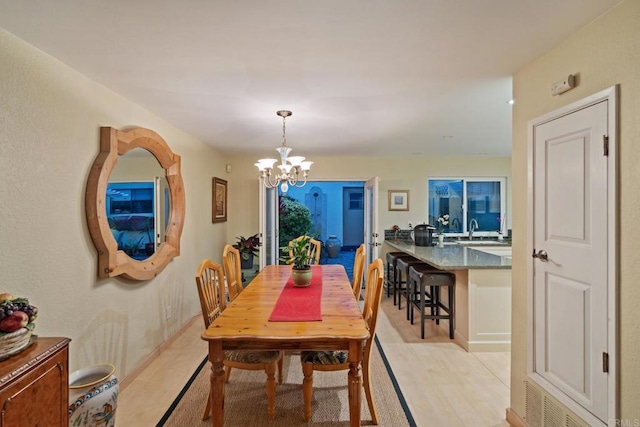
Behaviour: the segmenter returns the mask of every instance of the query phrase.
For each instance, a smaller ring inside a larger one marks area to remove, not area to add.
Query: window
[[[107,215],[120,214],[153,213],[154,207],[154,182],[126,182],[124,183],[109,183],[107,186]]]
[[[494,235],[499,231],[506,233],[506,225],[504,221],[506,214],[506,178],[455,178],[439,179],[428,179],[428,201],[429,223],[436,226],[438,217],[449,214],[449,223],[444,229],[445,233],[454,235],[468,233],[471,222],[478,222],[473,233],[479,235]]]
[[[363,210],[364,208],[363,192],[353,192],[353,191],[349,193],[349,210]]]

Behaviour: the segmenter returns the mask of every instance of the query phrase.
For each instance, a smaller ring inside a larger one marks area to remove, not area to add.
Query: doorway
[[[528,268],[529,294],[529,377],[535,382],[591,425],[599,425],[614,417],[616,381],[615,368],[616,335],[615,331],[616,305],[616,215],[616,102],[616,89],[612,88],[531,121],[529,125],[529,214],[530,220],[527,239],[528,253],[532,254]]]
[[[357,187],[343,187],[343,242],[342,240],[343,249],[347,248],[354,251],[364,242],[364,186]]]
[[[289,187],[286,197],[293,199],[307,208],[311,219],[311,226],[309,234],[324,244],[319,264],[339,264],[344,266],[351,280],[355,251],[364,241],[364,181],[308,181],[304,187],[299,188]],[[327,243],[335,244],[336,239],[339,243],[340,251],[326,251]],[[286,226],[286,219],[279,216],[279,228],[281,229]]]

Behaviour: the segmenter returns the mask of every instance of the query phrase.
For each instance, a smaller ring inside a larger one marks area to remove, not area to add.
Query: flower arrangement
[[[393,225],[391,229],[394,233],[394,240],[398,240],[398,235],[400,231],[400,227],[397,225]]]
[[[450,215],[448,214],[444,214],[446,215],[439,216],[437,220],[437,230],[436,234],[441,235],[444,233],[444,230],[447,225],[448,227]]]

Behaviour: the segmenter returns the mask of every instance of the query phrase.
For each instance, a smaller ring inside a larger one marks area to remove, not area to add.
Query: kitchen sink
[[[482,252],[498,256],[507,257],[511,258],[512,254],[512,247],[483,247],[485,246],[480,247],[466,246],[469,248]]]
[[[457,242],[457,244],[468,246],[487,246],[491,245],[493,246],[508,245],[506,244],[508,243],[495,240],[462,240]]]

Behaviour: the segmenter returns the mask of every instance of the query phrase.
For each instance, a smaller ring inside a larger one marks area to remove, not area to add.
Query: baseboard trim
[[[454,331],[454,338],[457,343],[466,351],[469,352],[469,345],[467,337],[463,336],[456,328]]]
[[[506,420],[509,424],[510,426],[515,427],[527,427],[527,424],[519,417],[517,413],[510,408],[506,408]]]
[[[119,390],[122,391],[147,367],[153,361],[184,332],[191,326],[193,322],[202,321],[202,314],[199,313],[184,324],[180,329],[161,344],[153,351],[129,374],[122,380],[119,380]]]
[[[511,342],[490,341],[486,342],[482,341],[472,341],[467,343],[467,352],[511,352]]]

